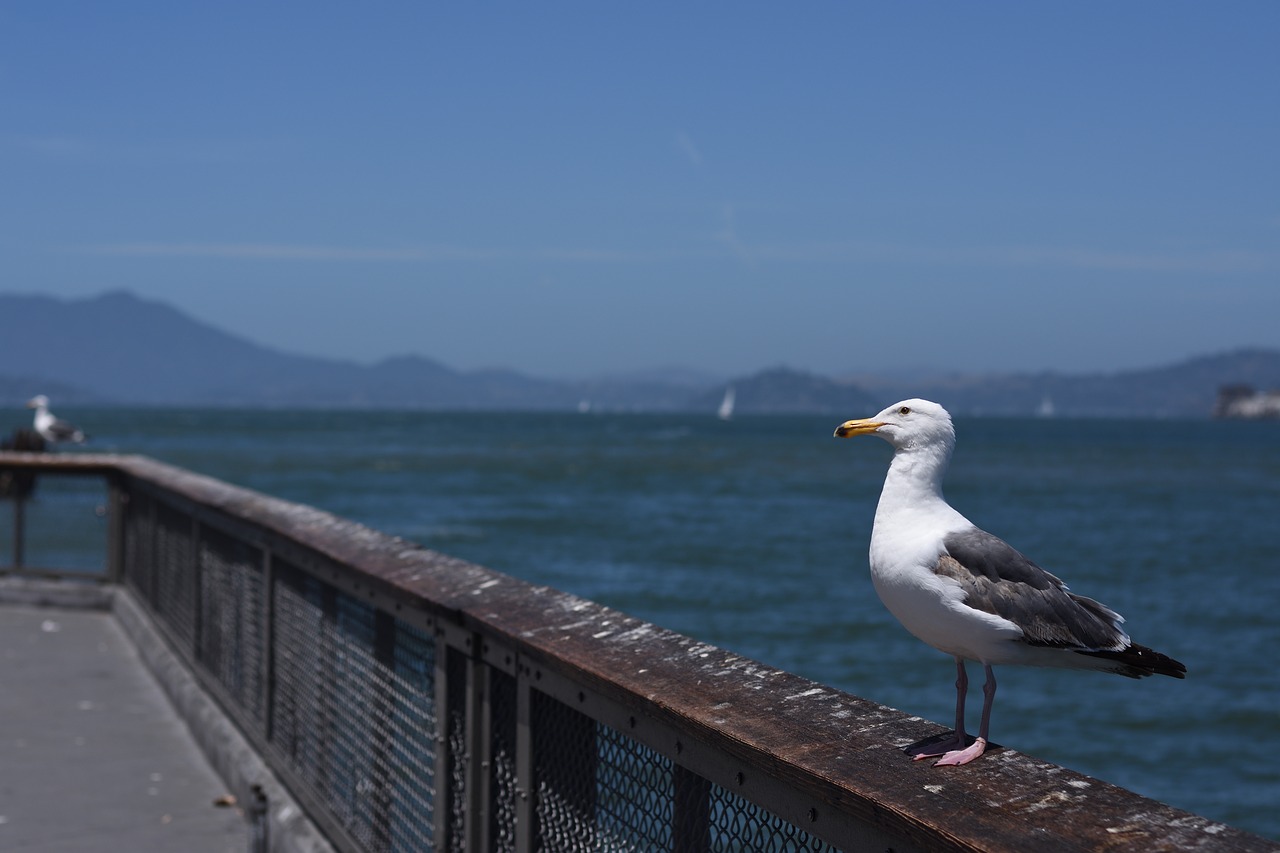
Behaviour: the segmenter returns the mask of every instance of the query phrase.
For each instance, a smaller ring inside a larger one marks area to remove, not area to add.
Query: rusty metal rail
[[[0,473],[104,477],[110,499],[103,578],[143,604],[155,626],[338,850],[558,851],[771,851],[1280,850],[1280,845],[1012,751],[1000,749],[959,773],[942,773],[906,759],[899,748],[940,731],[939,726],[705,644],[580,598],[451,558],[307,506],[293,504],[136,456],[0,454]]]

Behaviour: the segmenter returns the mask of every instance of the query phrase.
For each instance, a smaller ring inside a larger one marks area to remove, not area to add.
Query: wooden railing
[[[102,576],[141,603],[164,637],[337,849],[345,850],[556,851],[1027,850],[1280,850],[1280,845],[1010,750],[997,750],[959,772],[941,772],[907,759],[901,747],[941,731],[940,726],[722,650],[586,600],[446,556],[340,518],[136,456],[0,454],[0,472],[104,478],[109,508]]]

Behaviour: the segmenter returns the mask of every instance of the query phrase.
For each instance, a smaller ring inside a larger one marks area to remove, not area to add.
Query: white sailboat
[[[730,420],[733,414],[735,403],[735,387],[729,386],[726,390],[724,397],[717,411],[717,416],[722,420]]]

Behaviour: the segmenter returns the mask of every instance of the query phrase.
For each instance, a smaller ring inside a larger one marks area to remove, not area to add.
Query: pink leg
[[[934,766],[956,766],[968,763],[981,756],[984,752],[988,742],[989,734],[990,717],[996,690],[996,682],[992,667],[988,663],[984,667],[986,679],[983,689],[984,697],[984,703],[981,718],[979,736],[971,746],[946,753]]]

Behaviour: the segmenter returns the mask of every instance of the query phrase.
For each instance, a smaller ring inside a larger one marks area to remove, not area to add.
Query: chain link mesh
[[[156,612],[154,590],[154,552],[153,547],[152,501],[144,495],[135,494],[127,501],[124,522],[124,554],[123,577],[124,583],[133,590]]]
[[[801,828],[784,820],[761,807],[717,785],[711,785],[710,816],[711,851],[727,853],[839,853],[838,849],[812,836]]]
[[[241,711],[260,722],[264,717],[263,690],[266,641],[264,629],[264,588],[262,570],[262,552],[249,544],[213,530],[204,530],[201,537],[200,600],[200,633],[197,656],[201,666],[215,678]]]
[[[477,666],[465,652],[451,648],[443,662],[444,706],[437,709],[437,639],[273,555],[269,590],[262,549],[207,526],[196,527],[188,515],[157,500],[134,495],[125,518],[125,578],[179,641],[189,643],[200,663],[279,754],[295,779],[363,851],[431,851],[437,847],[437,808],[444,810],[443,849],[462,853],[478,840],[467,837],[469,805],[485,796],[487,851],[514,853],[519,842],[518,822],[526,793],[532,799],[530,836],[537,851],[671,851],[675,853],[838,853],[837,849],[745,798],[690,771],[632,737],[529,686],[531,792],[520,790],[519,706],[522,686],[515,676],[493,667]],[[468,790],[471,766],[482,758],[487,761],[482,792]],[[487,703],[467,701],[476,677],[487,687]],[[488,730],[484,757],[470,753],[476,732]],[[488,721],[467,718],[476,707],[488,707]],[[275,676],[268,694],[268,663]]]
[[[196,608],[196,578],[192,537],[193,522],[190,517],[164,504],[156,503],[154,507],[154,527],[152,531],[154,547],[154,603],[156,610],[164,615],[164,620],[184,649],[190,652],[194,643]]]
[[[532,695],[533,760],[536,791],[537,850],[591,853],[621,851],[712,851],[716,853],[799,853],[803,851],[840,852],[778,816],[675,765],[671,760],[615,729],[597,721],[536,690]]]
[[[436,790],[434,779],[436,718],[434,698],[434,643],[417,631],[319,581],[281,564],[277,569],[275,666],[276,690],[272,742],[282,749],[291,767],[348,832],[368,850],[431,850]],[[396,647],[402,638],[406,642],[397,660]]]
[[[436,650],[434,639],[427,634],[396,620],[393,658],[394,676],[386,710],[390,740],[386,756],[385,778],[389,804],[387,849],[394,851],[422,851],[432,849],[434,820],[436,751],[435,674],[434,670]]]
[[[674,778],[672,761],[649,748],[538,691],[532,693],[533,766],[537,794],[536,817],[538,849],[562,851],[648,851],[672,849]]]

